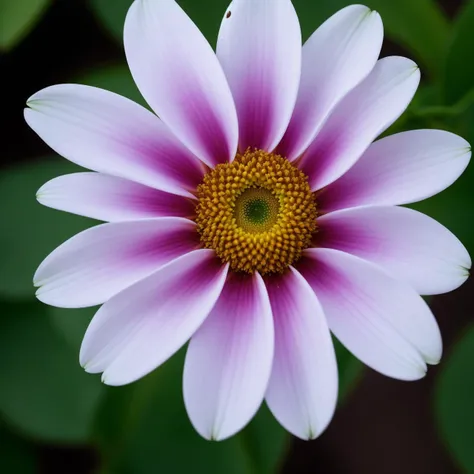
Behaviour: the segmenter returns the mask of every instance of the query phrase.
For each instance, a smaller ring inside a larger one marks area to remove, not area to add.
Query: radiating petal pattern
[[[211,47],[194,23],[174,0],[136,0],[130,8],[126,18],[124,32],[124,44],[128,63],[135,81],[142,94],[153,109],[170,128],[180,140],[202,160],[210,166],[233,159],[237,148],[238,132],[237,116],[231,93],[222,69]]]
[[[389,136],[373,143],[351,169],[339,179],[325,188],[317,199],[323,212],[363,205],[391,205],[404,204],[419,201],[439,193],[456,181],[466,168],[471,158],[471,148],[468,142],[457,135],[445,131],[428,129],[408,131]]]
[[[242,152],[249,147],[271,151],[278,144],[289,122],[296,100],[301,71],[301,35],[298,17],[290,0],[234,0],[230,5],[222,21],[217,44],[217,53],[231,88],[236,105],[239,122],[239,147]]]
[[[156,368],[177,351],[192,335],[206,318],[221,293],[227,273],[227,266],[223,266],[215,258],[211,250],[202,249],[192,252],[173,261],[150,276],[121,292],[101,307],[92,320],[85,335],[80,354],[80,362],[89,373],[103,372],[102,380],[109,385],[121,385],[133,382]]]
[[[315,139],[299,162],[300,168],[308,175],[310,184],[313,190],[318,190],[333,182],[349,169],[365,151],[374,139],[389,127],[405,110],[417,89],[420,79],[419,69],[414,62],[406,58],[393,56],[379,60],[369,75],[340,101]]]
[[[24,112],[27,123],[52,149],[69,160],[89,169],[129,179],[161,190],[192,197],[190,191],[194,189],[203,177],[204,171],[202,163],[179,142],[159,119],[143,107],[117,94],[93,87],[73,84],[64,84],[49,87],[38,92],[27,100],[28,107]]]
[[[317,246],[342,250],[378,264],[394,277],[410,284],[419,294],[437,294],[451,291],[458,287],[467,279],[471,265],[471,260],[467,251],[458,239],[449,231],[430,217],[410,209],[390,206],[380,206],[378,207],[364,207],[342,210],[327,214],[318,218]]]
[[[195,428],[204,438],[217,440],[227,438],[243,428],[253,416],[263,400],[271,370],[274,344],[274,336],[272,316],[267,292],[263,280],[257,272],[252,275],[232,274],[226,283],[220,297],[208,318],[192,338],[187,351],[184,371],[183,390],[186,409]]]
[[[337,364],[331,337],[321,306],[310,286],[295,269],[291,268],[284,276],[265,279],[271,303],[275,328],[275,353],[271,377],[266,395],[268,406],[280,423],[294,435],[304,439],[313,439],[320,435],[332,418],[337,402],[338,378]]]
[[[195,213],[195,203],[191,199],[162,191],[125,179],[99,173],[88,172],[65,175],[55,178],[43,185],[37,192],[37,199],[43,205],[60,210],[104,221],[115,222],[167,216],[191,218]]]
[[[383,37],[383,25],[379,14],[362,5],[351,5],[339,11],[322,24],[305,43],[303,48],[301,80],[296,105],[288,128],[276,151],[291,160],[301,155],[310,144],[334,107],[347,93],[361,82],[374,67],[381,49]]]
[[[116,294],[138,281],[146,277],[168,262],[197,248],[199,244],[194,222],[181,218],[166,217],[154,219],[104,224],[90,228],[76,235],[57,248],[41,263],[34,276],[34,285],[40,287],[37,291],[37,298],[48,304],[61,307],[81,307],[92,306],[103,303]]]
[[[307,250],[304,257],[297,266],[320,300],[331,331],[352,353],[369,366],[385,375],[404,380],[414,380],[423,377],[426,371],[426,362],[432,364],[438,363],[442,353],[442,344],[438,326],[430,310],[424,301],[410,286],[392,278],[374,264],[340,251],[320,248]]]

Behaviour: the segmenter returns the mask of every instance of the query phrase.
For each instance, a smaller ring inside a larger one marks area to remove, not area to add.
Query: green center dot
[[[272,192],[267,189],[254,187],[246,189],[236,200],[235,210],[234,214],[237,225],[247,232],[254,233],[268,232],[276,222],[278,218],[279,208],[279,202],[277,198]]]
[[[263,199],[253,199],[246,202],[244,208],[244,212],[245,218],[255,224],[264,224],[267,220],[270,214],[270,207],[267,201]]]

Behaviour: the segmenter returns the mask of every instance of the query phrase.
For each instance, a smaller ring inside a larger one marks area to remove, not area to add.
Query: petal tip
[[[82,347],[81,347],[79,355],[79,362],[80,366],[84,369],[84,371],[88,373],[93,373],[90,371],[91,361],[90,359],[85,357],[84,351]]]
[[[308,441],[316,439],[319,435],[318,431],[312,428],[314,427],[310,426],[308,431],[307,434],[307,438],[306,438]]]
[[[40,98],[37,97],[38,93],[37,93],[33,95],[26,100],[26,106],[25,110],[35,110],[35,107],[33,106],[37,106],[41,101]]]

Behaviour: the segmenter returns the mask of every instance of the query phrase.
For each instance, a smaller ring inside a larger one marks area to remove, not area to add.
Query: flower
[[[216,55],[196,27],[173,0],[135,0],[128,13],[124,33],[125,50],[134,81],[157,116],[125,98],[97,88],[68,84],[49,87],[31,96],[24,116],[29,125],[55,152],[92,171],[53,178],[38,191],[38,201],[47,206],[108,222],[71,237],[44,260],[33,277],[41,302],[62,307],[82,307],[102,304],[86,331],[79,358],[88,373],[102,373],[106,385],[128,384],[155,369],[188,341],[183,383],[184,401],[193,426],[206,439],[224,439],[244,427],[265,399],[276,418],[290,432],[304,439],[317,437],[331,420],[337,399],[337,367],[330,331],[365,364],[390,377],[411,381],[425,376],[427,364],[438,364],[443,348],[437,323],[421,296],[452,291],[466,280],[472,260],[457,238],[433,219],[399,205],[424,199],[450,186],[466,168],[471,155],[469,143],[454,134],[438,130],[418,130],[401,133],[371,143],[401,115],[416,91],[421,76],[418,68],[409,58],[391,57],[377,60],[384,35],[380,15],[359,4],[342,9],[323,24],[301,48],[300,24],[290,0],[234,0],[222,19]]]

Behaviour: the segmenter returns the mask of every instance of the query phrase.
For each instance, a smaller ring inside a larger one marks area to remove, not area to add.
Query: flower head
[[[457,135],[438,130],[413,130],[373,141],[401,115],[414,95],[420,79],[419,68],[410,60],[396,56],[377,60],[384,35],[380,15],[359,4],[342,9],[323,24],[301,48],[300,24],[290,0],[234,0],[224,15],[215,54],[203,36],[174,0],[135,0],[127,15],[124,39],[127,58],[134,80],[155,114],[124,98],[100,89],[70,84],[48,87],[29,98],[25,121],[60,155],[93,171],[54,178],[39,190],[38,199],[43,205],[106,221],[67,240],[43,261],[34,278],[40,301],[65,308],[102,305],[87,329],[80,353],[81,363],[89,373],[102,373],[103,381],[111,385],[128,384],[155,369],[190,339],[184,370],[184,401],[192,423],[203,437],[222,440],[240,430],[252,417],[264,399],[281,425],[300,438],[314,438],[324,430],[333,415],[337,397],[337,367],[330,331],[364,363],[385,375],[409,381],[425,376],[427,364],[437,364],[443,348],[437,323],[420,295],[452,291],[466,280],[472,260],[456,237],[432,219],[400,205],[424,199],[451,185],[465,169],[471,156],[469,144]]]

